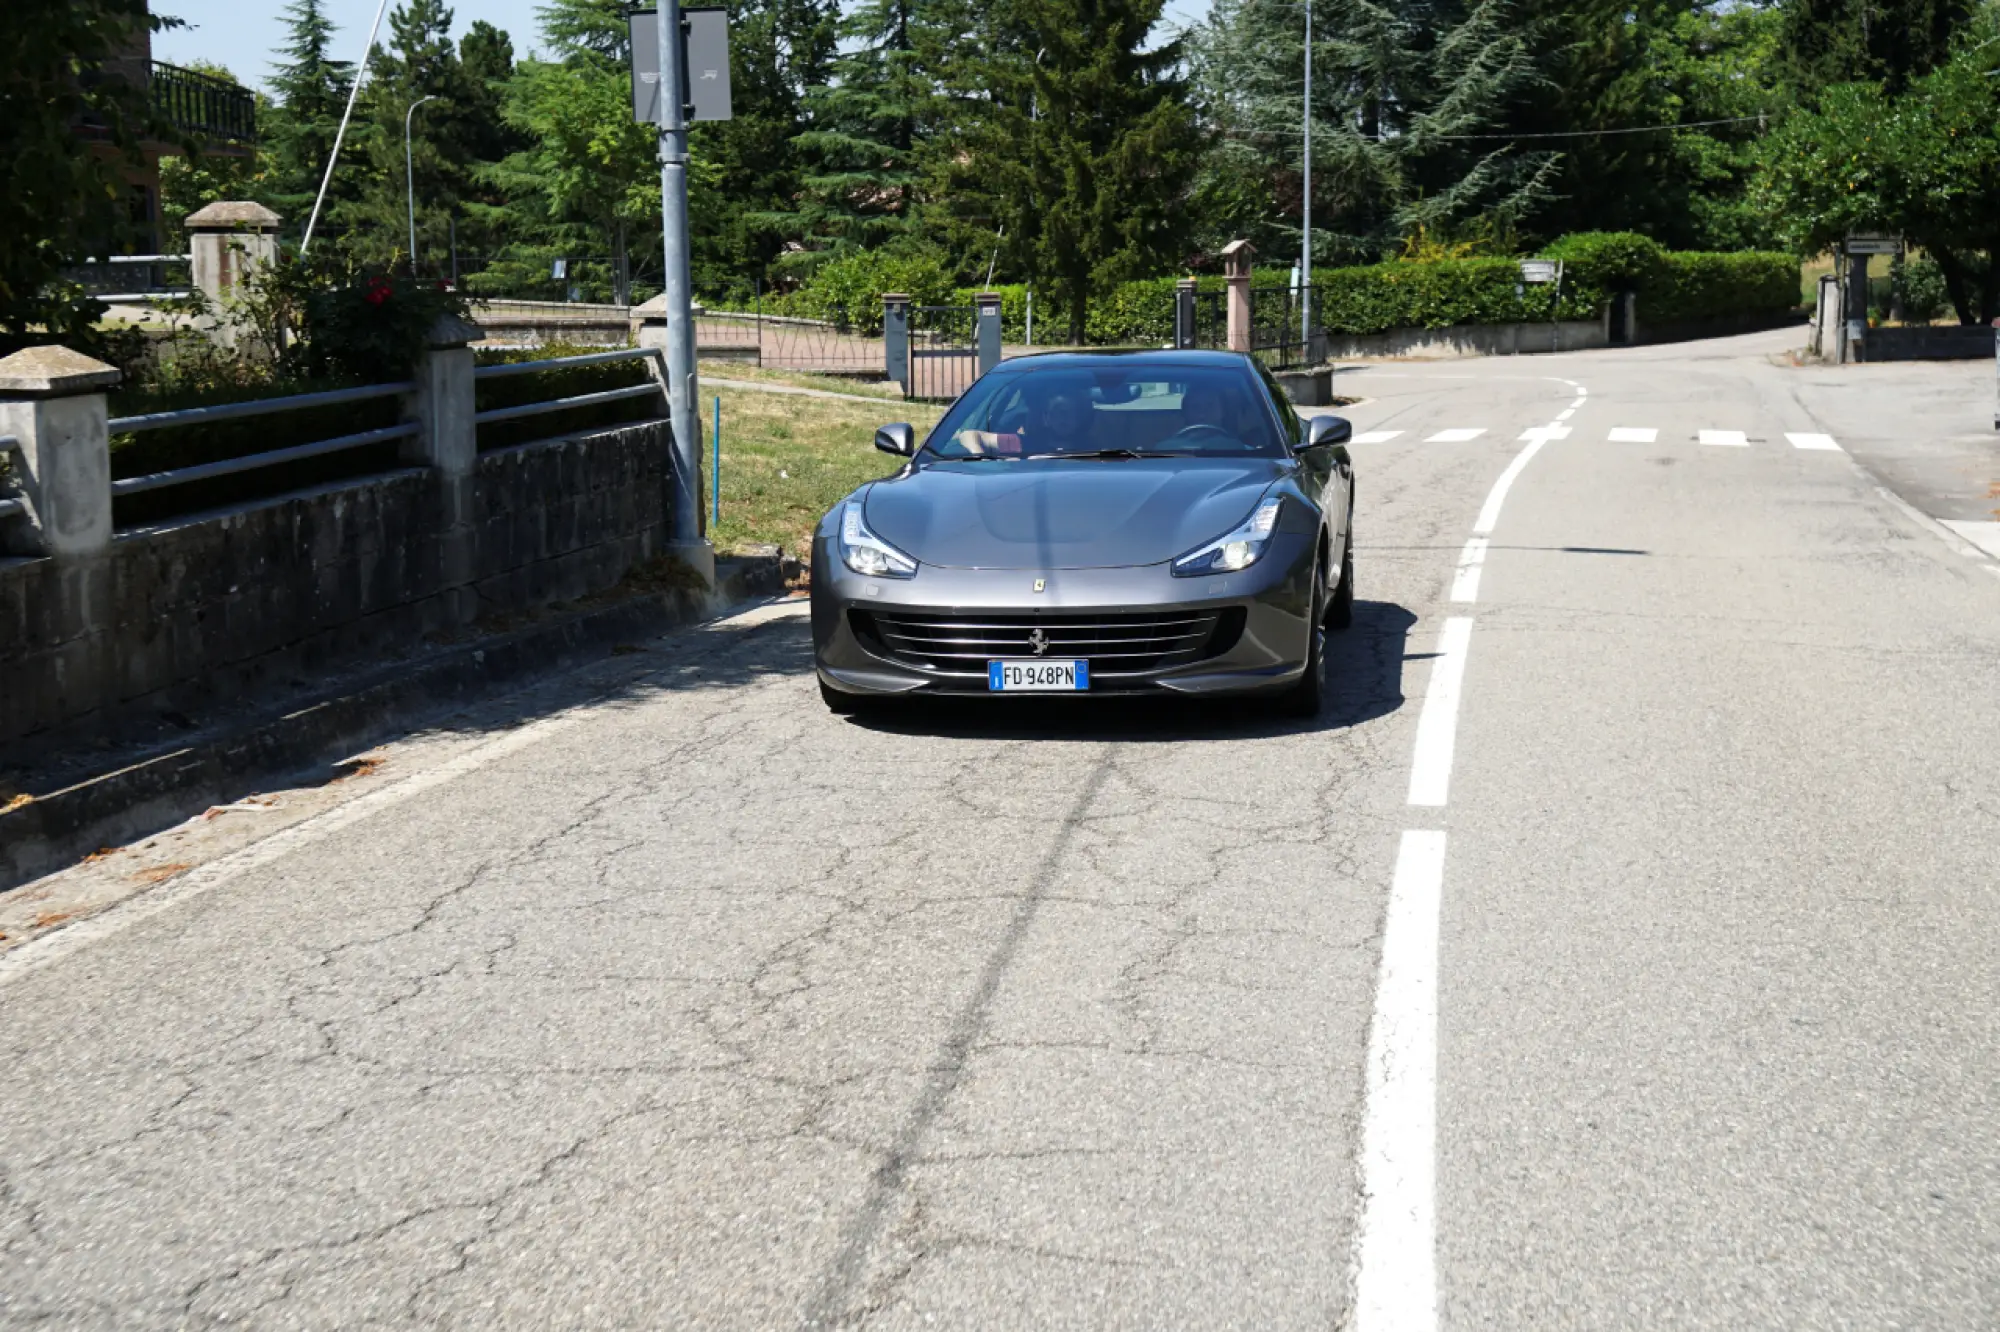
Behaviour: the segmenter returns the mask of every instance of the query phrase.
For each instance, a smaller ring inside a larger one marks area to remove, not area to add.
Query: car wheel
[[[1354,597],[1354,566],[1352,544],[1351,524],[1344,547],[1339,585],[1328,609],[1325,622],[1328,628],[1334,630],[1344,630],[1352,626],[1353,619]]]
[[[858,697],[833,689],[822,680],[819,684],[820,693],[825,706],[834,714],[844,716],[854,714],[860,710],[862,702]]]
[[[1281,710],[1289,716],[1304,718],[1317,717],[1321,710],[1324,692],[1324,659],[1325,621],[1328,611],[1325,601],[1324,576],[1316,566],[1314,574],[1306,667],[1301,677],[1281,699]]]

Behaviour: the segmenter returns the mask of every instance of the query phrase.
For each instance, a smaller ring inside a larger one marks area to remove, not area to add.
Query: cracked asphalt
[[[1349,1320],[1365,1056],[1388,883],[1404,828],[1445,827],[1437,1159],[1439,1322],[1450,1327],[1988,1327],[2000,1325],[2000,1074],[1996,1074],[2000,576],[1879,492],[1867,453],[1748,338],[1710,347],[1367,369],[1347,377],[1357,429],[1404,433],[1359,447],[1357,624],[1330,647],[1331,701],[1311,725],[1232,707],[930,707],[854,723],[827,715],[814,692],[803,602],[774,602],[493,700],[383,749],[351,785],[285,793],[281,812],[228,814],[23,890],[54,922],[0,963],[0,1323],[10,1327],[1342,1328]],[[1475,614],[1449,809],[1406,806],[1413,738],[1439,625]],[[1590,403],[1521,475],[1495,535],[1476,609],[1447,601],[1458,552],[1494,476],[1573,391],[1551,375],[1587,384]],[[1792,452],[1781,431],[1829,429],[1850,455]],[[1658,424],[1658,444],[1606,446],[1607,428]],[[1747,450],[1693,444],[1706,426],[1748,430]],[[1474,442],[1425,444],[1433,430],[1475,426]]]

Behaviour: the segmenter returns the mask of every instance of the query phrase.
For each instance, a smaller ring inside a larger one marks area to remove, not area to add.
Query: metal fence
[[[150,91],[153,108],[177,128],[214,142],[250,144],[257,140],[255,96],[250,90],[222,78],[156,61],[150,67]]]
[[[64,276],[80,284],[89,295],[108,301],[136,301],[187,297],[192,289],[191,255],[148,254],[90,259],[68,270]]]
[[[1319,323],[1310,288],[1286,287],[1251,287],[1250,292],[1250,351],[1273,369],[1288,369],[1316,363],[1324,357],[1325,331]],[[1197,348],[1222,350],[1228,346],[1227,291],[1194,292],[1194,338]]]
[[[881,379],[886,365],[881,305],[857,311],[840,304],[816,316],[773,313],[773,303],[758,284],[746,283],[704,296],[695,315],[697,357],[704,359],[740,360],[757,366],[847,377]]]
[[[912,306],[909,319],[910,373],[907,396],[917,400],[947,402],[955,400],[979,375],[976,341],[976,308],[972,306]]]

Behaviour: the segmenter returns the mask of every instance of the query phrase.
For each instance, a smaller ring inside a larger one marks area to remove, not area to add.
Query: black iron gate
[[[979,376],[975,331],[976,309],[971,306],[912,306],[910,311],[909,328],[910,379],[907,396],[915,400],[953,402]]]

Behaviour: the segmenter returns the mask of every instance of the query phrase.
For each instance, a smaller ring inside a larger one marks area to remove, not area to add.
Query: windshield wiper
[[[1139,459],[1181,456],[1170,452],[1142,451],[1125,448],[1109,448],[1099,450],[1069,453],[1049,453],[1032,455],[1041,458],[1096,459]]]

